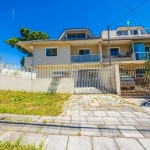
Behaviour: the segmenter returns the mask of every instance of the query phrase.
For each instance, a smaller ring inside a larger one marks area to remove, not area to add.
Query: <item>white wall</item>
[[[18,90],[24,90],[28,92],[48,92],[48,90],[51,84],[51,79],[33,79],[33,80],[25,78],[18,77],[14,76],[6,75],[1,75],[0,73],[0,90]],[[60,82],[57,88],[57,92],[60,93],[68,93],[73,94],[74,92],[74,80],[72,79],[65,78],[61,78]]]

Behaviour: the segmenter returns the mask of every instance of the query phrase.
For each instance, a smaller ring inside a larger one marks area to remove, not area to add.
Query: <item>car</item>
[[[122,73],[120,75],[120,84],[121,88],[127,88],[134,89],[135,87],[135,82],[132,76],[128,74]]]

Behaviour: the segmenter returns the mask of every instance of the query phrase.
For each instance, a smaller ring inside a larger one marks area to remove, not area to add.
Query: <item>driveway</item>
[[[52,150],[146,150],[144,149],[150,150],[150,113],[134,102],[130,103],[122,98],[115,95],[101,95],[96,94],[94,95],[72,95],[68,101],[64,104],[63,113],[59,116],[55,117],[47,116],[30,116],[3,114],[0,115],[0,140],[3,142],[8,140],[12,142],[16,140],[21,137],[22,143],[27,144],[35,144],[37,147],[44,140],[43,149]]]

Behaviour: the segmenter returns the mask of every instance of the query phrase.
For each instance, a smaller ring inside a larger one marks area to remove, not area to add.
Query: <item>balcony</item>
[[[133,59],[129,56],[119,56],[121,57],[117,56],[119,57],[111,57],[111,61],[114,62],[127,61],[131,61]],[[102,62],[105,63],[105,62],[109,62],[109,57],[107,56],[106,58],[106,56],[102,58]]]
[[[100,62],[100,55],[73,55],[75,56],[71,56],[71,61],[74,62],[78,63],[89,62]]]
[[[147,52],[136,52],[132,54],[135,55],[135,60],[147,60],[149,55],[149,53]]]
[[[32,57],[25,57],[25,67],[33,66],[32,65]]]

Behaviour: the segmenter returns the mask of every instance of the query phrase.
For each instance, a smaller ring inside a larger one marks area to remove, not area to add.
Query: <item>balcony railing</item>
[[[135,59],[138,60],[147,60],[149,56],[149,53],[147,52],[136,52],[135,55]]]
[[[71,56],[71,61],[74,62],[78,63],[81,62],[100,62],[100,55],[78,55],[74,56]]]

